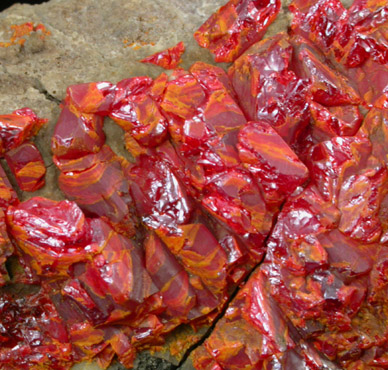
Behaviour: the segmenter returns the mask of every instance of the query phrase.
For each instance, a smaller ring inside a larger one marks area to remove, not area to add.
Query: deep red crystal
[[[39,130],[48,120],[40,118],[29,108],[23,108],[15,111],[11,114],[5,115],[0,115],[0,151],[2,154],[8,150],[16,148],[24,142],[36,134]]]
[[[147,63],[154,64],[161,67],[165,69],[175,69],[182,62],[181,57],[185,50],[184,42],[179,42],[178,44],[172,47],[160,52],[158,52],[141,60],[142,63]]]
[[[16,179],[18,185],[21,190],[32,192],[37,190],[44,186],[45,182],[44,177],[46,173],[46,168],[41,154],[40,153],[38,148],[31,142],[27,142],[14,149],[6,152],[5,157],[7,163]]]
[[[251,1],[253,0],[230,0],[227,4],[223,6],[215,13],[195,32],[194,36],[196,40],[201,47],[207,48],[214,54],[216,62],[232,62],[246,50],[250,46],[260,40],[263,36],[266,30],[276,17],[280,10],[281,6],[281,2],[277,0]]]

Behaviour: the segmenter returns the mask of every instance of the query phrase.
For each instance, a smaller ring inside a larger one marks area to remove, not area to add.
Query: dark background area
[[[19,3],[34,4],[38,4],[43,3],[49,1],[47,0],[35,0],[37,1],[29,0],[21,0],[17,1],[7,0],[0,0],[0,11],[1,11],[9,7],[15,3]]]

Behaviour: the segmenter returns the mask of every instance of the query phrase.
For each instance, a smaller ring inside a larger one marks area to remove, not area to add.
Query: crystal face
[[[158,52],[145,58],[140,61],[143,63],[148,63],[156,65],[165,69],[173,69],[177,68],[182,61],[181,57],[185,50],[184,42],[179,42],[178,44],[172,47],[160,52]]]

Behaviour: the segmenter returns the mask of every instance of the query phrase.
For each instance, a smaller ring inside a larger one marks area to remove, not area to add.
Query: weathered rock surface
[[[49,144],[54,126],[60,112],[59,103],[64,98],[67,85],[93,81],[110,81],[114,83],[124,78],[141,75],[157,76],[162,70],[158,67],[137,62],[153,53],[175,45],[178,41],[183,41],[186,46],[182,67],[187,68],[197,60],[212,63],[212,57],[208,51],[200,48],[193,39],[193,33],[225,0],[70,0],[51,0],[50,2],[33,6],[16,4],[0,14],[0,42],[8,42],[12,35],[11,25],[18,25],[26,22],[41,23],[52,33],[43,39],[36,32],[27,37],[24,45],[14,45],[0,48],[0,114],[6,114],[25,106],[32,108],[38,115],[49,119],[48,125],[41,130],[35,141],[42,153],[47,167],[46,186],[35,193],[22,193],[18,195],[24,200],[34,195],[41,195],[54,199],[64,199],[57,185],[57,171],[52,162]],[[136,362],[135,369],[172,369],[176,368],[185,352],[195,341],[200,339],[206,330],[197,332],[195,340],[190,329],[184,329],[187,340],[182,340],[182,335],[171,336],[164,348],[151,356],[147,353],[141,354]],[[104,128],[108,138],[107,142],[118,154],[126,156],[121,129],[107,121]],[[286,29],[289,22],[289,16],[284,9],[274,24],[269,28],[268,33],[272,34]],[[73,369],[82,370],[98,369],[96,364],[79,364]],[[112,365],[111,370],[123,369],[118,365]],[[183,368],[188,369],[192,368],[187,362]]]

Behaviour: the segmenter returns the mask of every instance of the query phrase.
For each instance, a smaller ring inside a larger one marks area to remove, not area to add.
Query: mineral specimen
[[[16,278],[8,275],[9,257],[17,258],[25,270],[24,282],[39,284],[36,292],[18,298],[5,293],[0,300],[0,367],[6,369],[67,369],[75,362],[93,359],[106,368],[115,356],[125,366],[130,367],[138,351],[160,343],[165,335],[184,322],[196,328],[223,314],[206,340],[190,355],[196,369],[209,369],[378,369],[387,367],[388,340],[387,295],[388,190],[387,38],[388,10],[381,2],[358,0],[347,10],[338,0],[295,1],[290,5],[294,16],[290,31],[259,41],[280,9],[280,1],[230,0],[195,33],[196,40],[214,53],[217,61],[234,61],[227,73],[221,68],[198,62],[186,71],[180,68],[154,79],[144,76],[127,78],[115,84],[105,81],[69,86],[52,138],[53,161],[60,172],[58,186],[69,200],[57,201],[35,196],[21,204],[0,166],[0,285],[6,286]],[[1,151],[15,176],[21,190],[34,190],[41,186],[45,167],[36,148],[29,140],[45,122],[26,108],[0,118]],[[105,116],[111,118],[122,130],[128,159],[119,156],[107,144],[103,128]],[[143,60],[175,69],[183,47],[179,43],[176,47]]]

